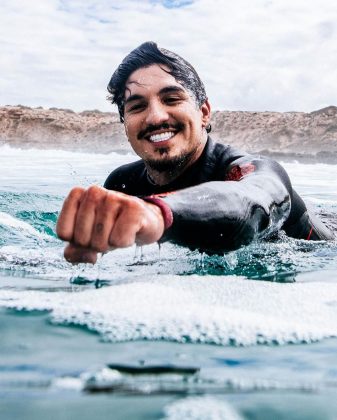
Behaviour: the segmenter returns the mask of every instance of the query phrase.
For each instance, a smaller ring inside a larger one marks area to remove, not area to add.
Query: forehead
[[[159,92],[163,88],[167,86],[177,86],[181,88],[186,91],[186,90],[171,74],[166,71],[170,70],[165,66],[160,66],[156,64],[147,67],[141,68],[133,72],[128,78],[126,83],[125,98],[136,93],[140,94],[144,94],[154,92]]]

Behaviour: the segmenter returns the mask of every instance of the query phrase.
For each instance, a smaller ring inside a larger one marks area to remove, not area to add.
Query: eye
[[[167,104],[172,105],[180,102],[181,100],[181,98],[177,96],[169,96],[165,98],[164,97],[164,102]]]
[[[144,109],[145,108],[145,104],[141,103],[136,103],[127,107],[126,112],[138,112]]]

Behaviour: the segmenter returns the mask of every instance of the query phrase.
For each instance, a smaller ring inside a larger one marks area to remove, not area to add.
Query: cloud
[[[89,109],[113,110],[106,100],[106,86],[113,71],[128,52],[146,40],[154,40],[161,46],[173,50],[191,62],[204,80],[213,109],[250,110],[309,111],[336,103],[337,91],[335,76],[337,65],[337,3],[327,0],[320,1],[262,0],[251,2],[247,0],[237,0],[230,2],[223,0],[145,0],[141,2],[133,0],[118,1],[112,0],[56,0],[28,2],[24,0],[2,0],[0,14],[0,70],[1,104],[22,104],[31,106],[62,107],[78,110]]]
[[[161,4],[165,7],[169,9],[178,8],[180,8],[193,4],[193,0],[151,0],[151,3],[155,4],[157,3]]]

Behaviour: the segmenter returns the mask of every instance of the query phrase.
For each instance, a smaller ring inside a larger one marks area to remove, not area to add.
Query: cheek
[[[135,126],[134,122],[133,122],[129,120],[127,120],[126,122],[125,120],[124,126],[127,137],[132,136],[132,134],[133,134],[135,130]]]
[[[144,118],[137,118],[133,117],[131,118],[125,119],[124,126],[127,136],[136,136],[142,128],[142,124],[144,123]]]
[[[197,127],[202,126],[202,120],[200,112],[200,110],[189,104],[186,104],[181,106],[179,110],[177,110],[176,117],[178,118],[188,126],[196,128]]]

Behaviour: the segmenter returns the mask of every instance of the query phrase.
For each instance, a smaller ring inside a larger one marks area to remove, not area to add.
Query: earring
[[[210,133],[212,128],[210,122],[205,128],[207,133]]]

